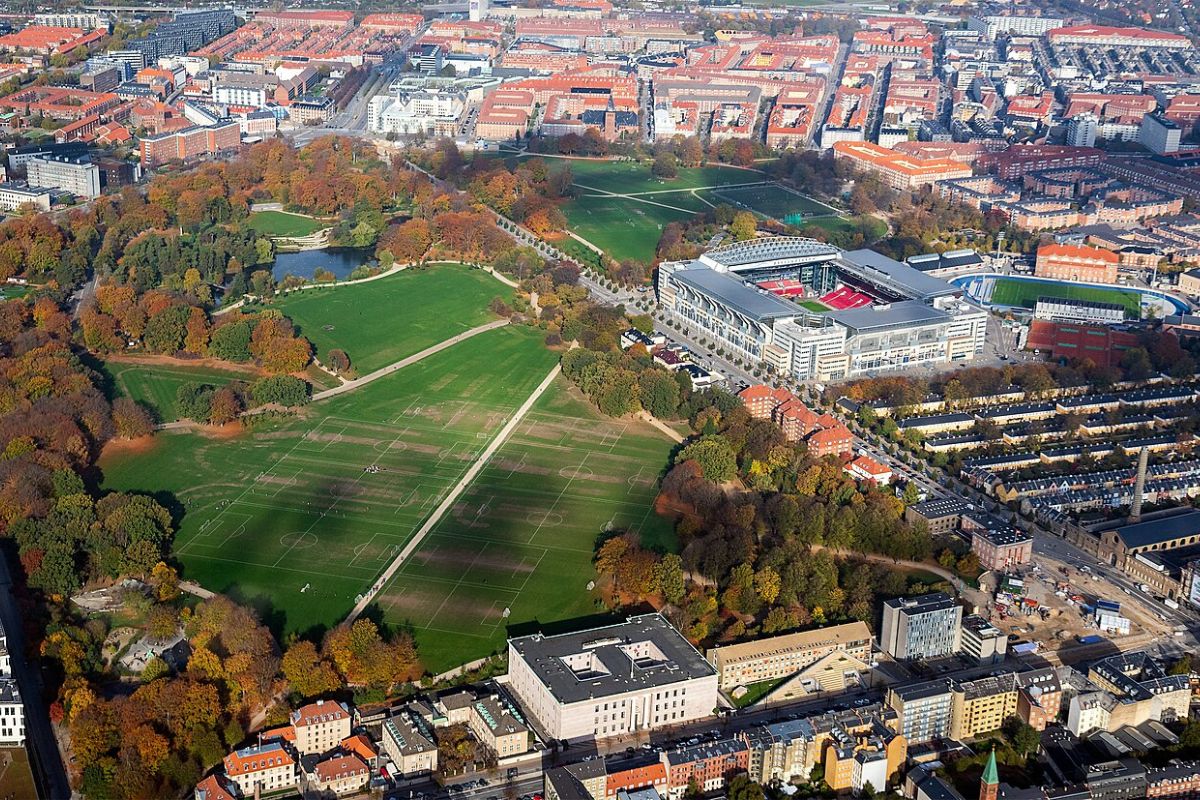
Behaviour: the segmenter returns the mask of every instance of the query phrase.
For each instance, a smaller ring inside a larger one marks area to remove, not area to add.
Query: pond
[[[277,252],[272,272],[277,281],[289,274],[304,278],[312,278],[317,269],[322,269],[332,273],[338,279],[345,279],[354,269],[374,261],[370,248],[361,249],[347,248],[329,248],[321,250],[310,250],[298,252]]]

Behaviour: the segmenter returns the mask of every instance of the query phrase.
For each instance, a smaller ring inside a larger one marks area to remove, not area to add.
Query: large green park
[[[335,348],[347,352],[356,371],[361,374],[376,370],[495,318],[487,306],[495,296],[511,302],[513,290],[483,269],[469,269],[460,265],[436,264],[425,267],[406,269],[382,279],[346,285],[314,286],[276,299],[271,306],[292,319],[301,334],[313,342],[319,359]]]
[[[719,165],[679,169],[676,177],[668,179],[656,177],[648,164],[630,161],[587,159],[566,159],[571,165],[574,195],[563,207],[569,229],[617,261],[632,259],[648,263],[653,260],[663,227],[669,223],[686,221],[696,214],[723,204],[751,211],[760,216],[785,221],[815,222],[825,227],[836,227],[843,219],[836,209],[776,183],[760,170]]]
[[[259,422],[241,431],[163,430],[144,446],[109,449],[100,462],[105,488],[149,491],[170,507],[178,520],[174,551],[185,578],[255,605],[277,632],[318,632],[340,621],[455,486],[554,366],[559,354],[545,347],[537,329],[510,325],[479,334],[344,394],[311,404],[292,417]],[[413,631],[425,666],[435,672],[499,649],[511,627],[567,619],[595,612],[595,595],[587,589],[595,540],[607,528],[637,530],[648,543],[672,547],[671,527],[652,512],[657,480],[674,443],[644,422],[602,418],[563,378],[557,378],[376,598],[375,612],[386,622]],[[505,288],[489,275],[459,267],[444,267],[288,297],[285,312],[296,317],[333,337],[327,342],[372,365],[404,357],[488,319],[487,300]],[[439,305],[440,329],[418,311],[424,301]],[[487,279],[487,291],[467,291],[477,278]]]

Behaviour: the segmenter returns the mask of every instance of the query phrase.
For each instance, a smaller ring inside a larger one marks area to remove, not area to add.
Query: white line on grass
[[[392,578],[398,570],[468,487],[522,421],[524,417],[549,387],[561,371],[561,366],[557,363],[542,382],[523,403],[458,482],[454,486],[401,552],[382,573],[351,611],[346,621],[351,623],[358,618],[379,592]]]

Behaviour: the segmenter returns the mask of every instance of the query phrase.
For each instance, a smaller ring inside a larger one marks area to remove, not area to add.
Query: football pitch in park
[[[634,162],[579,159],[567,159],[571,166],[575,196],[563,208],[570,230],[595,245],[617,261],[632,259],[647,262],[652,260],[664,226],[672,222],[684,221],[722,201],[704,196],[718,187],[733,187],[739,184],[760,183],[767,179],[760,171],[720,165],[679,169],[677,178],[664,179],[654,176],[649,165]]]
[[[718,188],[711,189],[708,193],[709,198],[719,202],[725,202],[736,207],[743,208],[773,219],[790,222],[789,218],[799,215],[805,221],[811,217],[836,216],[840,213],[837,209],[777,184],[763,184],[765,185]]]
[[[493,298],[499,297],[510,304],[514,291],[487,271],[449,264],[435,264],[424,267],[406,269],[375,281],[308,289],[283,296],[270,305],[294,321],[300,333],[314,343],[317,357],[323,359],[331,349],[341,349],[349,355],[353,370],[361,375],[391,364],[465,331],[497,318],[487,307]]]
[[[296,418],[261,424],[236,434],[164,430],[147,443],[107,449],[100,463],[105,488],[150,492],[168,505],[178,517],[174,551],[185,578],[257,607],[277,633],[317,633],[341,621],[460,482],[555,364],[558,355],[544,347],[538,331],[512,326],[485,332],[348,393],[306,407]],[[592,612],[594,600],[587,589],[595,540],[606,526],[638,530],[650,544],[671,545],[670,524],[652,513],[657,480],[674,443],[641,422],[600,419],[561,378],[555,380],[374,600],[385,622],[412,629],[426,667],[434,672],[491,653],[502,645],[509,624],[556,621]]]

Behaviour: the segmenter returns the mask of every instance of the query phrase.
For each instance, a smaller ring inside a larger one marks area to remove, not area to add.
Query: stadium
[[[733,357],[799,380],[835,380],[873,372],[971,359],[983,349],[987,312],[963,299],[963,289],[870,250],[842,251],[830,245],[801,237],[774,237],[718,247],[691,261],[664,262],[659,268],[656,287],[661,305],[684,330],[706,336]]]

